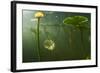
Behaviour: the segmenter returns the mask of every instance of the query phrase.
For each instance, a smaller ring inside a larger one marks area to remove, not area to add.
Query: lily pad
[[[72,25],[76,26],[76,27],[80,25],[83,26],[84,23],[85,25],[88,21],[88,18],[84,16],[71,16],[73,17],[68,17],[64,19],[63,23],[68,25]]]

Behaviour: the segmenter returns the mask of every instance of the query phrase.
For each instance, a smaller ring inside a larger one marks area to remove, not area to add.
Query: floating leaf
[[[80,27],[81,26],[82,27],[87,26],[83,24],[87,24],[88,20],[88,18],[83,16],[71,16],[73,17],[68,17],[64,19],[63,23],[67,25],[74,25],[76,27]]]
[[[72,17],[68,17],[63,20],[63,23],[68,26],[70,25],[71,26],[70,30],[71,28],[70,33],[70,38],[69,43],[71,39],[71,42],[73,40],[72,39],[71,36],[72,38],[72,32],[73,30],[78,29],[80,31],[81,39],[82,47],[81,45],[82,49],[84,47],[83,42],[84,38],[83,40],[83,29],[86,30],[84,29],[89,29],[89,26],[87,26],[88,22],[88,18],[84,16],[70,16]],[[71,47],[72,45],[70,42]],[[74,29],[73,28],[74,25]]]

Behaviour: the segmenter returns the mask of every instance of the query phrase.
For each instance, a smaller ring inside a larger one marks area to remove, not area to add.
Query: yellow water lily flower
[[[40,11],[38,12],[36,12],[35,15],[36,18],[43,17],[44,17],[44,13]]]

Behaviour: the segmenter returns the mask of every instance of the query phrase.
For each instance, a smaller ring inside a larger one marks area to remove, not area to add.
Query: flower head
[[[36,12],[35,15],[36,18],[43,17],[44,17],[44,13],[39,11],[40,12]]]
[[[53,49],[54,51],[55,45],[55,44],[53,40],[45,40],[44,43],[44,47],[47,49],[52,51]]]

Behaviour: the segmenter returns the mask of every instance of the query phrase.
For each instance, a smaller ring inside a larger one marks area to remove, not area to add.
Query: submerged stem
[[[69,46],[71,50],[72,48],[72,29],[69,34],[70,39],[69,40]]]
[[[39,62],[40,60],[40,43],[39,32],[39,28],[40,18],[38,18],[37,31],[37,46],[38,52]]]
[[[83,31],[84,30],[80,29],[80,33],[81,43],[82,55],[84,58],[84,52],[83,54],[84,49],[84,45],[83,38]]]
[[[83,36],[83,32],[81,28],[80,30],[80,31],[81,43],[83,49],[84,47]]]

